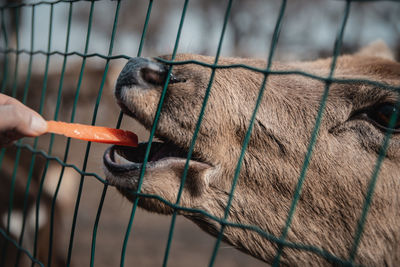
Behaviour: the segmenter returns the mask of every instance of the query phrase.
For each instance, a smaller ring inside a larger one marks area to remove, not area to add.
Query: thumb
[[[43,134],[47,129],[47,124],[45,120],[38,114],[32,110],[25,106],[21,105],[4,105],[0,107],[0,114],[2,115],[0,121],[0,132],[13,132],[17,135],[26,136],[37,136]]]

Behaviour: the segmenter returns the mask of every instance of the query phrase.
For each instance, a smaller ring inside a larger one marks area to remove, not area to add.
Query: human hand
[[[0,94],[0,147],[9,145],[16,140],[25,136],[38,136],[44,133],[47,129],[47,124],[45,120],[36,112],[23,104],[17,100],[4,94]]]

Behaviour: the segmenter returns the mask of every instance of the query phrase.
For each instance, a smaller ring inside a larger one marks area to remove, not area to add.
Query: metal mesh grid
[[[327,259],[328,261],[336,264],[353,266],[364,227],[368,211],[373,195],[380,168],[388,146],[392,131],[387,132],[370,180],[363,208],[354,237],[352,249],[346,259],[339,258],[320,248],[309,245],[289,242],[286,239],[300,195],[312,154],[317,138],[329,91],[331,85],[337,83],[365,83],[389,90],[399,91],[400,87],[395,87],[374,81],[358,79],[339,79],[334,77],[336,61],[341,49],[343,37],[353,1],[345,1],[343,16],[335,41],[329,76],[322,77],[309,73],[298,71],[272,71],[271,66],[278,41],[287,1],[282,1],[271,44],[266,69],[259,69],[245,65],[218,65],[226,28],[233,0],[227,2],[222,29],[213,65],[195,61],[174,61],[178,48],[188,4],[189,0],[185,0],[183,5],[181,16],[171,60],[160,60],[170,65],[169,75],[175,65],[196,64],[209,68],[212,70],[200,113],[191,143],[176,203],[170,203],[159,196],[140,193],[146,164],[148,161],[152,142],[169,82],[170,74],[165,82],[151,130],[141,172],[137,191],[130,193],[143,198],[153,198],[163,202],[174,209],[163,264],[167,266],[170,247],[173,237],[177,212],[181,210],[196,213],[200,213],[221,224],[221,228],[208,264],[213,267],[220,245],[225,226],[244,228],[254,232],[279,245],[273,265],[278,267],[284,247],[309,251]],[[252,225],[242,225],[229,222],[227,218],[244,155],[249,141],[256,114],[263,95],[268,89],[268,79],[269,75],[299,75],[324,82],[325,86],[304,162],[284,228],[279,238]],[[188,162],[191,157],[214,78],[215,71],[220,68],[243,68],[262,73],[264,77],[247,131],[238,160],[229,198],[227,203],[224,218],[218,218],[201,210],[185,208],[179,205],[182,192],[188,171]],[[44,1],[31,4],[21,4],[0,6],[2,46],[0,52],[4,58],[3,77],[0,92],[16,96],[16,90],[19,66],[19,55],[24,54],[30,55],[22,102],[27,100],[31,75],[33,57],[38,54],[47,56],[39,112],[42,113],[46,92],[50,57],[57,54],[63,56],[61,76],[58,91],[57,106],[53,119],[58,120],[65,68],[69,57],[73,55],[81,57],[82,61],[70,122],[74,121],[81,84],[87,58],[94,57],[104,59],[106,63],[94,110],[91,124],[95,126],[97,114],[110,61],[116,59],[130,59],[128,55],[113,55],[113,48],[121,1],[115,1],[114,21],[107,55],[88,52],[93,18],[93,11],[96,1],[90,1],[90,13],[86,33],[86,40],[84,52],[70,51],[69,47],[72,12],[76,0],[62,0],[58,1]],[[108,184],[101,174],[87,172],[87,163],[92,143],[87,143],[85,157],[81,167],[66,163],[69,155],[70,139],[66,142],[65,153],[62,159],[51,155],[55,136],[51,136],[48,151],[37,150],[37,138],[32,145],[25,144],[23,140],[16,143],[17,151],[10,192],[8,219],[6,229],[0,229],[0,233],[9,241],[1,245],[1,267],[6,257],[8,246],[14,246],[18,248],[19,253],[24,253],[35,263],[41,266],[46,264],[37,260],[37,236],[35,235],[33,252],[27,251],[22,245],[25,230],[23,225],[19,240],[12,240],[9,236],[11,215],[13,211],[13,206],[16,174],[21,150],[29,150],[32,155],[24,203],[24,217],[26,217],[28,193],[34,165],[37,156],[44,157],[46,161],[46,166],[42,176],[36,202],[36,233],[38,228],[39,206],[44,181],[49,162],[54,161],[61,165],[62,169],[57,188],[53,197],[51,228],[49,243],[48,263],[51,264],[55,204],[65,168],[72,168],[81,175],[71,231],[68,251],[67,266],[71,263],[77,217],[85,177],[90,176],[95,178],[104,185],[93,228],[91,258],[91,266],[94,265],[96,246],[96,235]],[[53,7],[61,2],[68,3],[69,13],[65,47],[65,51],[54,51],[51,46],[53,18]],[[40,5],[50,5],[50,19],[47,51],[35,50],[34,41],[35,8]],[[31,45],[29,50],[19,49],[18,17],[22,8],[31,9],[32,14],[31,27]],[[16,48],[9,47],[9,37],[6,29],[5,12],[14,12],[16,19]],[[124,266],[126,249],[137,207],[139,198],[136,198],[132,210],[122,247],[120,265]],[[152,8],[153,1],[149,0],[137,57],[141,55]],[[12,73],[9,69],[9,54],[15,54],[15,64]],[[391,118],[389,128],[393,128],[399,114],[394,113]],[[121,113],[115,127],[120,128],[123,117]],[[0,168],[6,151],[2,148],[0,156]],[[11,84],[10,90],[6,87]]]

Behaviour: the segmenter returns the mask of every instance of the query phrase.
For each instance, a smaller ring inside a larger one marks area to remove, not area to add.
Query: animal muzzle
[[[161,85],[165,82],[168,72],[168,67],[158,62],[152,60],[148,58],[143,58],[137,57],[129,60],[121,72],[117,80],[115,91],[115,95],[118,100],[121,96],[121,92],[123,88],[141,88],[145,89],[159,85]]]

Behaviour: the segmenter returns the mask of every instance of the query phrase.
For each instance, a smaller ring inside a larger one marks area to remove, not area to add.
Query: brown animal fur
[[[395,103],[399,97],[397,93],[363,83],[341,84],[333,83],[330,87],[329,95],[317,142],[288,235],[287,241],[319,247],[340,258],[348,259],[361,213],[367,189],[385,133],[360,111],[388,102]],[[267,232],[279,237],[285,224],[303,163],[325,84],[321,81],[298,75],[270,75],[244,160],[228,219],[231,222],[257,226]],[[201,209],[218,217],[223,217],[236,165],[258,92],[263,79],[262,74],[241,68],[229,69],[217,69],[209,100],[195,147],[187,178],[180,203],[184,207]],[[367,266],[395,266],[400,263],[400,209],[399,188],[400,134],[395,133],[392,138],[378,178],[371,206],[355,262]],[[193,64],[173,66],[173,76],[186,80],[169,85],[156,133],[157,138],[171,142],[187,151],[192,137],[211,72],[209,68]],[[358,53],[339,57],[334,78],[361,78],[399,86],[400,64],[393,60],[390,52],[380,43],[365,48]],[[141,192],[160,196],[171,203],[175,203],[185,162],[183,158],[179,160],[163,159],[152,163],[146,170]],[[163,85],[140,84],[123,85],[116,99],[126,112],[136,118],[147,127],[151,127]],[[224,232],[224,240],[237,248],[269,263],[275,258],[278,246],[255,232],[227,226]],[[281,264],[293,266],[326,265],[329,261],[318,255],[307,251],[285,248],[281,260]],[[118,187],[130,200],[134,199],[126,190],[136,190],[140,168],[124,172],[118,172],[106,167],[107,180]],[[328,76],[331,62],[329,58],[310,62],[274,63],[273,70],[300,70],[322,76]],[[220,228],[219,224],[203,215],[180,212],[212,235],[216,235]],[[139,205],[150,211],[170,215],[174,210],[156,199],[140,198]],[[219,60],[219,64],[245,64],[265,69],[266,61],[252,59],[224,58]],[[176,61],[193,59],[212,64],[215,58],[186,54],[177,56]]]

